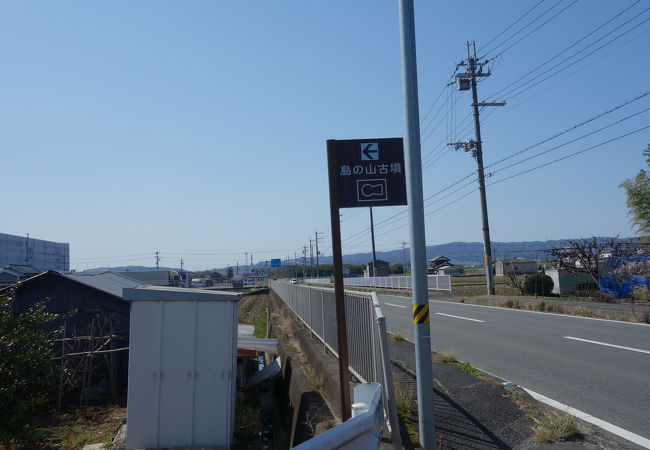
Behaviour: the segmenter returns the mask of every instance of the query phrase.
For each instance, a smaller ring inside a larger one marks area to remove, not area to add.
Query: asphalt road
[[[619,435],[639,445],[650,447],[650,325],[589,319],[577,317],[439,301],[430,301],[432,351],[456,350],[459,359],[485,371],[637,435],[643,439],[634,441],[635,436],[615,431]],[[389,332],[396,333],[411,341],[413,334],[410,297],[379,295]]]

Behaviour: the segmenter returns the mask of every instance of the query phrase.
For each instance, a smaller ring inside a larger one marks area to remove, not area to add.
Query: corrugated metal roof
[[[37,274],[42,272],[32,267],[27,265],[10,264],[5,266],[0,269],[14,274],[24,275],[31,274]]]
[[[122,298],[122,288],[133,288],[144,285],[143,282],[125,277],[113,272],[105,272],[92,274],[86,273],[68,273],[56,272],[61,276],[121,298]]]

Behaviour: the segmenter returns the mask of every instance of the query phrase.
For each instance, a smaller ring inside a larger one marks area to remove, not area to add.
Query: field
[[[471,276],[464,276],[452,277],[452,293],[457,296],[468,297],[478,296],[487,294],[486,287],[486,279],[485,275],[473,275]],[[509,280],[507,277],[495,275],[494,279],[495,285],[495,294],[498,295],[510,296],[519,295],[518,290],[508,284]]]

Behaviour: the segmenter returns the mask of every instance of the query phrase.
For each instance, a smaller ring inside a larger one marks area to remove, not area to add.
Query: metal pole
[[[417,72],[413,0],[398,0],[399,8],[401,57],[405,124],[405,151],[406,178],[409,219],[409,231],[411,243],[411,269],[413,281],[413,310],[416,362],[417,389],[420,443],[423,449],[436,449],[433,390],[432,381],[431,341],[428,311],[428,295],[426,275],[426,254],[420,137],[417,82]]]
[[[476,158],[478,166],[479,189],[480,193],[483,232],[484,254],[484,260],[487,283],[487,295],[495,295],[495,291],[492,267],[492,260],[488,217],[483,164],[481,135],[480,131],[479,110],[475,73],[476,65],[475,57],[468,57],[468,70],[471,75],[471,83],[473,102],[476,148]]]
[[[375,243],[374,228],[373,213],[372,206],[369,207],[370,217],[371,238],[372,244],[372,263],[373,265],[372,276],[375,277],[377,276],[376,271],[376,258]]]
[[[319,275],[319,257],[318,242],[319,240],[318,233],[315,229],[316,256],[316,276],[318,279]]]
[[[333,258],[333,266],[335,297],[337,333],[339,360],[339,370],[341,397],[341,413],[343,422],[351,418],[351,412],[349,370],[346,316],[344,298],[343,273],[340,224],[338,183],[336,165],[336,149],[334,140],[327,140],[327,147],[330,205],[331,227]]]

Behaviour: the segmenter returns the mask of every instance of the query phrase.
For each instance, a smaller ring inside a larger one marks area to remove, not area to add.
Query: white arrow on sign
[[[378,150],[378,143],[360,143],[361,155],[361,159],[366,160],[375,161],[379,159]]]

